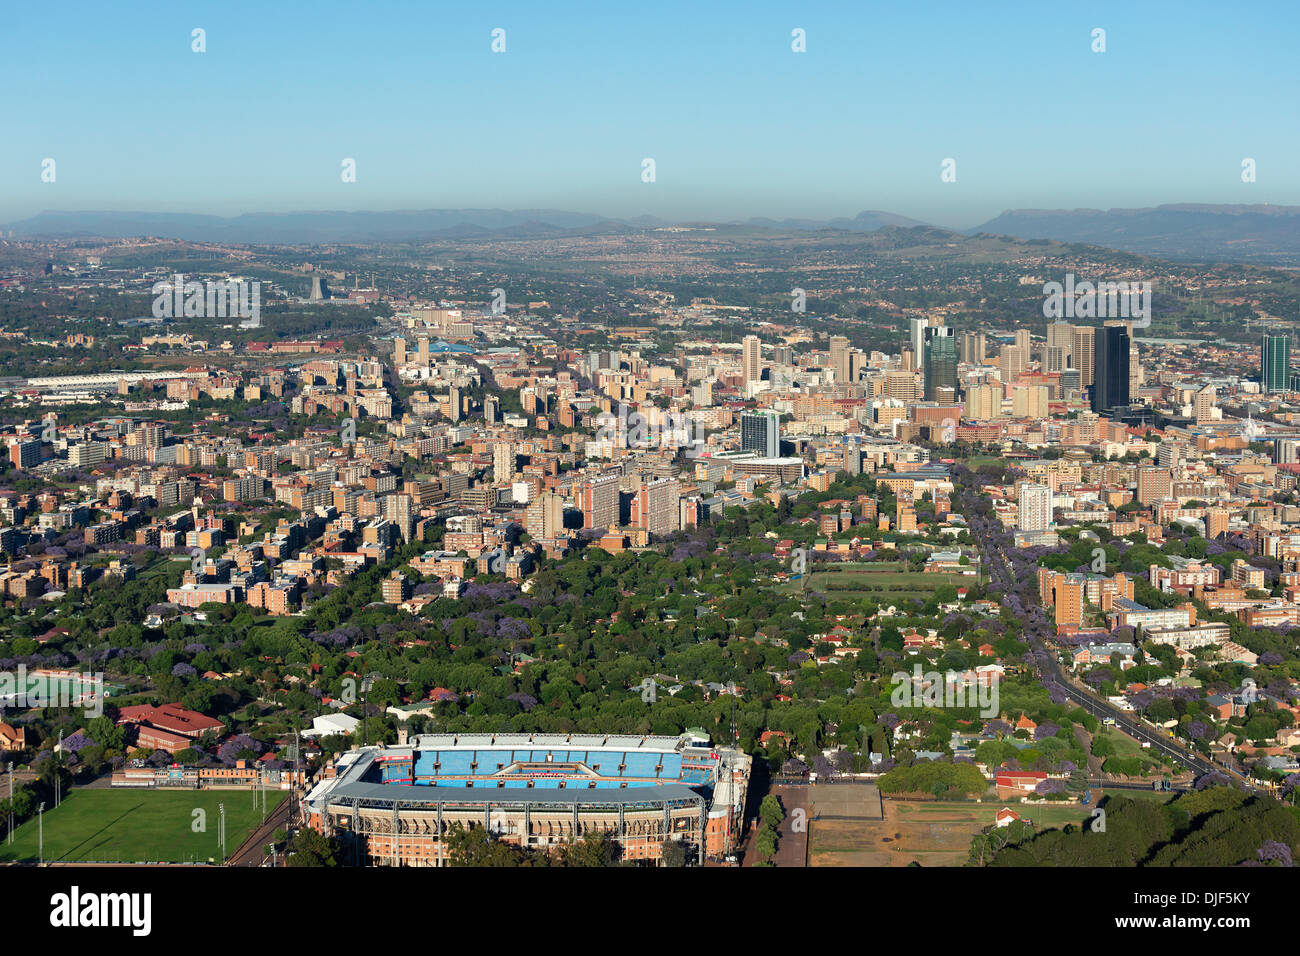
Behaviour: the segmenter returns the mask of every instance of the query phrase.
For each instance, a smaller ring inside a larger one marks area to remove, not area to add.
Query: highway
[[[1067,698],[1101,720],[1112,720],[1120,730],[1191,770],[1197,777],[1214,772],[1223,773],[1253,792],[1258,792],[1254,782],[1233,769],[1204,757],[1184,747],[1177,740],[1142,722],[1129,713],[1073,685],[1064,673],[1055,651],[1047,646],[1048,626],[1044,617],[1034,620],[1032,615],[1024,620],[1024,633],[1034,659],[1035,674],[1043,681],[1052,680],[1058,685]],[[990,591],[1003,594],[1013,592],[1015,584],[1014,572],[1002,546],[994,540],[985,520],[970,514],[967,521],[979,546],[990,575]]]

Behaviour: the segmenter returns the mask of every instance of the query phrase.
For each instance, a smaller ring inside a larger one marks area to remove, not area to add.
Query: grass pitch
[[[71,792],[56,810],[48,807],[44,815],[44,861],[49,862],[221,862],[219,835],[220,804],[225,803],[227,853],[233,854],[262,819],[260,793],[248,790],[164,790],[82,789]],[[0,843],[0,862],[35,861],[39,858],[39,825],[35,817],[15,830],[13,844]],[[288,796],[282,792],[266,791],[267,816]]]

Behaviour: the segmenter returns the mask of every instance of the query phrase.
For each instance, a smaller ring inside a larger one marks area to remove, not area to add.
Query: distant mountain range
[[[1173,260],[1202,260],[1227,261],[1265,265],[1292,265],[1300,263],[1300,207],[1264,205],[1228,205],[1176,204],[1151,208],[1096,210],[1010,210],[966,233],[971,235],[986,233],[1025,239],[1049,239],[1063,242],[1091,244]]]
[[[49,211],[0,227],[29,238],[121,238],[151,236],[197,242],[267,244],[400,242],[483,237],[515,238],[633,232],[673,225],[685,225],[784,231],[839,230],[861,232],[930,225],[914,219],[882,211],[863,211],[855,217],[824,220],[755,218],[731,223],[676,223],[650,216],[620,219],[560,210],[434,209],[420,211],[253,213],[230,217],[177,213]],[[1041,239],[1089,244],[1176,260],[1228,261],[1266,265],[1300,265],[1300,206],[1180,204],[1138,209],[1010,210],[963,234],[997,234],[1025,240]]]

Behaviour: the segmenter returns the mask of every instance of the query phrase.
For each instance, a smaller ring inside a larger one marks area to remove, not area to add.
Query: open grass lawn
[[[261,821],[261,796],[252,790],[169,790],[83,789],[71,792],[56,810],[47,808],[44,814],[44,858],[47,862],[108,861],[137,862],[220,862],[219,804],[225,803],[227,852],[232,854]],[[0,843],[0,862],[38,860],[38,821],[34,818],[16,829],[13,845]],[[288,796],[284,792],[266,791],[267,815]],[[200,818],[194,810],[205,811],[205,831],[195,832]]]
[[[1137,757],[1141,759],[1144,772],[1151,770],[1168,766],[1168,761],[1163,758],[1160,752],[1152,748],[1142,748],[1139,742],[1124,733],[1108,727],[1098,734],[1107,738],[1114,746],[1116,756],[1123,758]]]
[[[870,598],[877,601],[888,600],[895,601],[911,597],[927,598],[941,585],[950,584],[956,587],[974,587],[979,580],[978,576],[901,571],[899,563],[890,563],[881,566],[861,565],[850,568],[837,567],[833,570],[817,570],[808,576],[806,586],[826,593],[828,599]],[[779,590],[789,593],[799,590],[801,581],[792,581],[779,586]]]

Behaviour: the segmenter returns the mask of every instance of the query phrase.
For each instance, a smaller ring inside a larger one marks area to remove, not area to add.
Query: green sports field
[[[254,790],[180,790],[176,791],[85,789],[73,791],[57,808],[44,812],[44,860],[50,862],[220,862],[219,827],[219,804],[225,804],[227,852],[232,855],[261,820],[261,797],[253,807]],[[38,824],[35,817],[17,829],[12,846],[0,841],[0,862],[38,860]],[[286,798],[286,793],[267,791],[266,798],[267,816]],[[193,812],[200,809],[206,813],[205,831],[195,832],[201,817]]]

